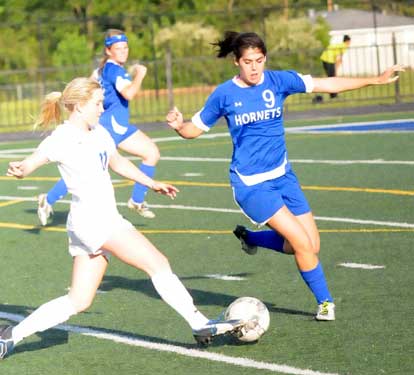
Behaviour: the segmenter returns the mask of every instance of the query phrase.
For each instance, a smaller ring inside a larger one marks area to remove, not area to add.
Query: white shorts
[[[118,215],[110,220],[105,220],[105,222],[95,223],[97,222],[90,222],[86,225],[80,226],[74,229],[72,228],[67,230],[69,242],[69,252],[71,256],[86,255],[103,255],[107,258],[111,253],[101,248],[104,243],[111,237],[111,235],[121,230],[130,229],[134,228],[131,223],[118,214]]]

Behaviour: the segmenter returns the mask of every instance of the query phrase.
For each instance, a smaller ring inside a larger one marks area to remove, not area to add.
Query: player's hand
[[[147,72],[147,67],[143,65],[139,64],[134,64],[133,66],[132,64],[131,71],[132,71],[134,76],[137,76],[141,78],[144,78]]]
[[[176,108],[178,107],[175,107],[169,111],[166,117],[166,119],[168,126],[169,126],[175,130],[180,130],[183,125],[183,116],[181,112]]]
[[[390,67],[383,72],[377,79],[377,84],[386,84],[394,82],[399,79],[399,75],[395,75],[396,72],[400,72],[405,71],[404,66],[400,65],[401,64],[397,64]]]
[[[14,162],[10,162],[8,168],[6,175],[10,177],[14,177],[19,178],[19,179],[24,177],[22,166],[22,162],[20,161],[16,161]]]
[[[176,187],[170,184],[164,183],[155,180],[152,186],[152,190],[158,193],[168,196],[172,199],[174,199],[179,191]]]

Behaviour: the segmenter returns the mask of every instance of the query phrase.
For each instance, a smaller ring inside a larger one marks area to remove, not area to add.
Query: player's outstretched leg
[[[13,327],[11,326],[4,325],[0,326],[0,360],[5,358],[6,356],[10,355],[14,348],[14,342],[12,338],[12,331]]]
[[[196,341],[199,345],[203,347],[207,347],[212,341],[214,337],[220,336],[226,334],[233,334],[242,328],[245,324],[244,320],[238,319],[234,319],[232,320],[211,320],[205,325],[199,329],[193,331],[193,335]]]
[[[284,248],[284,244],[285,240],[284,237],[274,230],[266,230],[252,231],[241,225],[237,225],[233,232],[237,238],[241,241],[242,250],[246,252],[247,254],[252,255],[256,254],[258,247],[269,249],[281,253],[285,253]]]

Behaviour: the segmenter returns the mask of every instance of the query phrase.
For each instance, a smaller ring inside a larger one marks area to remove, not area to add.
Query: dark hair
[[[258,48],[266,57],[267,50],[265,45],[263,41],[256,33],[250,32],[240,33],[232,31],[225,31],[224,39],[211,44],[218,47],[217,57],[221,58],[226,57],[229,53],[233,53],[236,59],[239,60],[241,57],[244,50],[250,48]]]
[[[350,36],[348,35],[344,35],[343,40],[343,42],[346,42],[351,40]]]

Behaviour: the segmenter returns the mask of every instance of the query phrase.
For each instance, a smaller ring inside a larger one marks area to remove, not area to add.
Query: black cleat
[[[211,320],[204,326],[197,330],[193,330],[193,335],[196,341],[199,345],[203,347],[207,347],[212,341],[214,337],[220,336],[225,334],[229,334],[233,335],[245,325],[245,321],[238,319],[234,319],[232,320]]]
[[[258,249],[257,246],[247,244],[246,240],[247,238],[247,230],[244,226],[240,225],[237,225],[233,232],[235,236],[239,239],[241,243],[241,247],[243,251],[250,255],[254,255],[256,254]]]
[[[11,326],[4,325],[0,326],[0,360],[4,359],[6,356],[10,355],[14,348],[14,343],[12,337],[12,331],[13,327]]]

